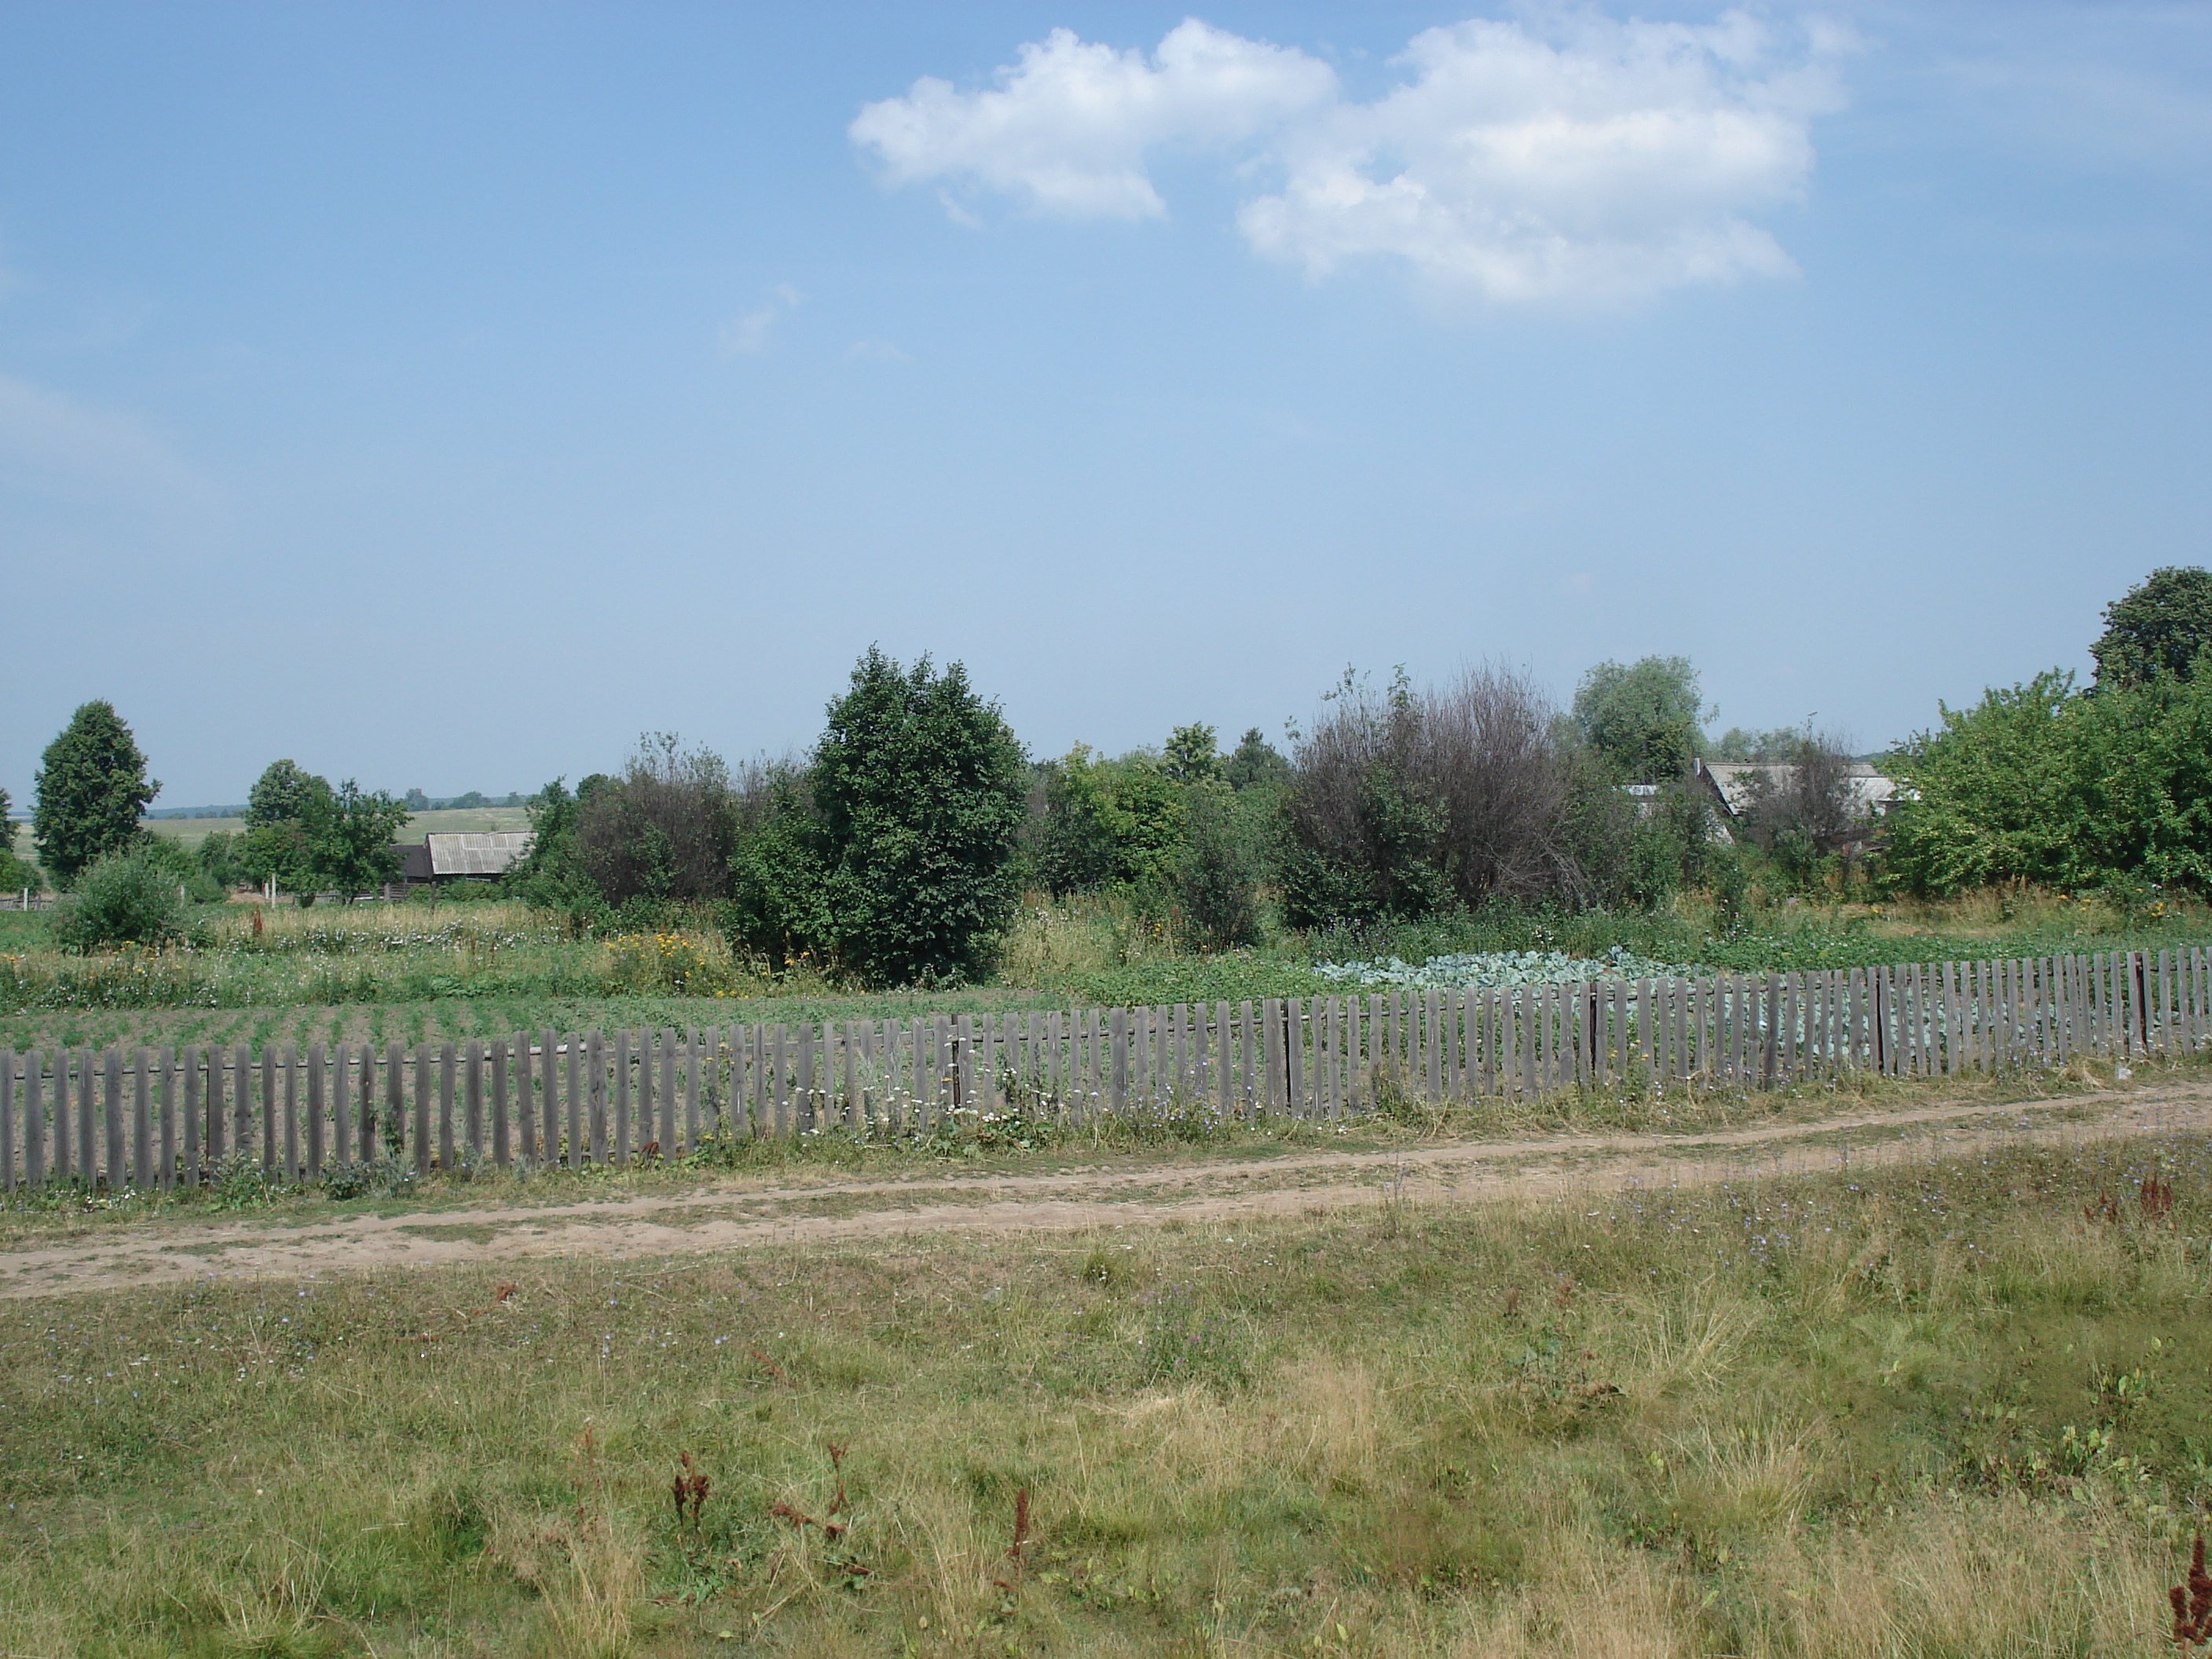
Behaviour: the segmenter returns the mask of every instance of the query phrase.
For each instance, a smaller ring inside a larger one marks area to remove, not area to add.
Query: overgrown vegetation
[[[544,998],[628,994],[605,968],[608,940],[677,938],[699,964],[655,989],[698,996],[1000,986],[1022,993],[1124,1001],[1310,991],[1316,963],[1379,956],[1557,949],[1741,969],[1833,966],[1943,954],[1942,928],[1905,945],[1882,908],[1986,891],[1999,906],[2068,920],[2033,937],[2051,949],[2120,927],[2169,939],[2174,918],[2196,913],[2212,868],[2212,679],[2187,672],[2205,635],[2203,572],[2162,570],[2109,609],[2098,685],[2083,692],[2056,672],[1956,713],[1890,757],[1900,790],[1881,817],[1844,737],[1812,728],[1728,732],[1714,747],[1756,763],[1729,781],[1685,768],[1709,745],[1696,669],[1681,657],[1596,665],[1561,714],[1525,678],[1486,667],[1426,687],[1401,672],[1382,689],[1350,671],[1282,756],[1251,729],[1226,757],[1202,722],[1115,757],[1080,745],[1034,764],[962,668],[864,655],[807,754],[732,768],[709,750],[648,737],[620,774],[550,784],[530,805],[535,844],[507,878],[443,897],[522,900],[538,910],[526,947],[457,974],[397,945],[373,967],[334,945],[319,974],[274,981],[194,948],[93,965],[52,963],[27,949],[0,991],[15,1006],[161,1006],[305,994],[324,1002],[504,993]],[[240,836],[209,836],[194,858],[160,848],[190,898],[209,900],[245,877],[350,894],[388,867],[399,803],[312,776],[286,760],[264,774]],[[234,930],[185,921],[69,933],[75,943],[221,940]],[[126,804],[151,790],[118,721],[110,780]]]
[[[1433,1210],[1392,1200],[1330,1216],[979,1244],[915,1243],[654,1261],[380,1273],[0,1304],[9,1432],[0,1442],[0,1648],[116,1659],[164,1655],[847,1653],[1106,1655],[1220,1651],[1349,1655],[2136,1656],[2162,1642],[2212,1474],[2206,1148],[2195,1138],[2069,1152],[2014,1148],[1837,1176]]]

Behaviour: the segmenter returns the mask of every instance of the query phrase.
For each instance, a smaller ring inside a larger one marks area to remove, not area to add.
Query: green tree
[[[66,889],[96,858],[129,849],[141,838],[140,816],[161,787],[146,775],[147,763],[130,729],[110,703],[101,699],[82,705],[45,752],[36,779],[37,799],[32,823],[41,861],[58,884]]]
[[[1211,725],[1195,724],[1174,728],[1163,750],[1158,767],[1162,774],[1170,782],[1188,785],[1220,777],[1222,763],[1216,747],[1216,731]]]
[[[251,788],[244,821],[248,830],[282,823],[301,823],[313,816],[331,793],[328,782],[287,757],[269,764]]]
[[[1249,729],[1223,765],[1223,776],[1238,792],[1254,788],[1276,788],[1288,781],[1291,770],[1291,763],[1267,742],[1258,727]]]
[[[1260,932],[1256,891],[1261,877],[1261,837],[1255,817],[1225,781],[1213,778],[1188,787],[1186,828],[1177,859],[1177,897],[1186,919],[1203,945],[1216,951],[1257,944]]]
[[[586,803],[615,781],[602,773],[586,776],[572,793],[558,778],[550,782],[526,803],[532,837],[529,848],[503,879],[505,890],[528,903],[567,914],[578,927],[605,908],[604,897],[585,862],[577,836],[577,821]]]
[[[410,815],[404,803],[383,791],[366,792],[349,778],[321,799],[310,800],[307,842],[307,866],[314,890],[334,890],[349,903],[359,893],[388,881],[398,867],[402,855],[393,839]]]
[[[236,870],[256,884],[274,879],[281,890],[309,896],[322,886],[315,864],[316,840],[328,832],[333,811],[333,793],[327,781],[286,757],[269,764],[250,790],[244,829],[234,853]]]
[[[870,982],[894,985],[947,981],[981,972],[1017,899],[1012,865],[1025,811],[1025,763],[998,708],[977,696],[957,661],[938,673],[926,656],[908,671],[872,647],[854,668],[848,689],[829,705],[827,727],[811,756],[811,793],[836,956],[843,965]]]
[[[2023,880],[2065,890],[2140,880],[2212,892],[2212,677],[2183,680],[2162,673],[2130,687],[2078,694],[2069,674],[2052,669],[2023,685],[1990,690],[1970,709],[1941,708],[1941,727],[1916,735],[1889,763],[1905,794],[1890,815],[1885,857],[1893,875],[1914,891],[1947,895],[2002,881]]]
[[[1687,658],[1649,656],[1626,666],[1610,660],[1596,664],[1584,674],[1573,699],[1571,718],[1582,739],[1608,763],[1623,782],[1668,782],[1686,775],[1703,745],[1699,676]]]
[[[2212,645],[2212,572],[2201,568],[2162,567],[2105,610],[2106,630],[2091,648],[2098,690],[2125,689],[2143,684],[2160,674],[2188,679],[2199,656]]]

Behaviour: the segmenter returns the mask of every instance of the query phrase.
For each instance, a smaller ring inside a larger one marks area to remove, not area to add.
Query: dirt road
[[[565,1257],[609,1259],[725,1250],[768,1243],[847,1241],[897,1234],[1055,1231],[1231,1219],[1398,1201],[1422,1203],[1537,1197],[1563,1191],[1703,1184],[1756,1173],[1764,1177],[1917,1159],[1960,1144],[2076,1142],[2160,1132],[2203,1133],[2212,1128],[2212,1085],[2193,1084],[2018,1103],[1951,1105],[1703,1133],[1553,1136],[1508,1141],[1431,1143],[1386,1152],[1315,1152],[1021,1174],[951,1172],[880,1181],[730,1180],[703,1189],[547,1205],[441,1208],[416,1214],[248,1217],[152,1223],[0,1251],[0,1297],[37,1297],[180,1281],[325,1274],[352,1269]]]

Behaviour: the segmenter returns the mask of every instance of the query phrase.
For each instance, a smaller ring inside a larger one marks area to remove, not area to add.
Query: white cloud
[[[894,343],[878,338],[870,337],[855,340],[844,355],[848,360],[897,362],[909,362],[908,354]]]
[[[1174,142],[1240,145],[1279,182],[1241,204],[1237,222],[1250,246],[1322,277],[1345,263],[1377,255],[1403,260],[1426,283],[1499,301],[1617,301],[1678,286],[1787,274],[1796,267],[1772,235],[1748,216],[1802,198],[1814,165],[1810,119],[1842,102],[1833,63],[1851,44],[1844,32],[1814,22],[1789,52],[1765,24],[1738,12],[1708,25],[1620,22],[1583,11],[1546,11],[1529,22],[1474,21],[1421,33],[1399,60],[1407,78],[1370,103],[1342,99],[1328,67],[1298,52],[1261,45],[1191,21],[1168,35],[1152,62],[1058,31],[978,93],[924,79],[908,97],[867,106],[851,132],[877,154],[887,181],[970,180],[1072,216],[1139,217],[1165,210],[1146,170],[1148,154]]]
[[[773,325],[803,301],[804,295],[787,283],[775,287],[761,307],[734,320],[723,324],[719,331],[719,342],[724,355],[757,355],[766,349]]]
[[[1018,64],[1000,69],[990,89],[963,93],[939,78],[917,79],[907,95],[867,105],[849,128],[854,142],[875,154],[884,179],[895,185],[939,179],[966,179],[1023,197],[1041,210],[1072,216],[1144,219],[1166,211],[1146,171],[1146,151],[1164,144],[1240,143],[1333,99],[1336,80],[1329,67],[1297,52],[1244,39],[1193,19],[1170,31],[1153,56],[1084,42],[1064,27],[1018,49]]]
[[[217,495],[212,485],[177,454],[167,441],[132,414],[90,406],[31,383],[0,374],[0,481],[76,496],[127,500],[139,507],[198,515],[215,509]]]

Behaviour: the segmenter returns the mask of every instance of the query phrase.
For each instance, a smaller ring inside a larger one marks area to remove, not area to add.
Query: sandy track
[[[1035,1174],[948,1174],[891,1181],[726,1182],[702,1191],[552,1205],[439,1209],[415,1214],[337,1216],[307,1223],[270,1217],[157,1224],[0,1252],[0,1297],[38,1297],[185,1281],[301,1276],[359,1269],[544,1258],[617,1259],[726,1250],[769,1243],[838,1242],[919,1233],[1006,1233],[1218,1220],[1373,1205],[1385,1198],[1417,1203],[1538,1197],[1573,1190],[1698,1185],[1756,1175],[1763,1178],[1915,1159],[1967,1142],[2077,1142],[2146,1133],[2212,1131],[2212,1085],[2185,1085],[2010,1104],[1954,1104],[1699,1133],[1577,1135],[1427,1144],[1399,1151],[1321,1152]]]

